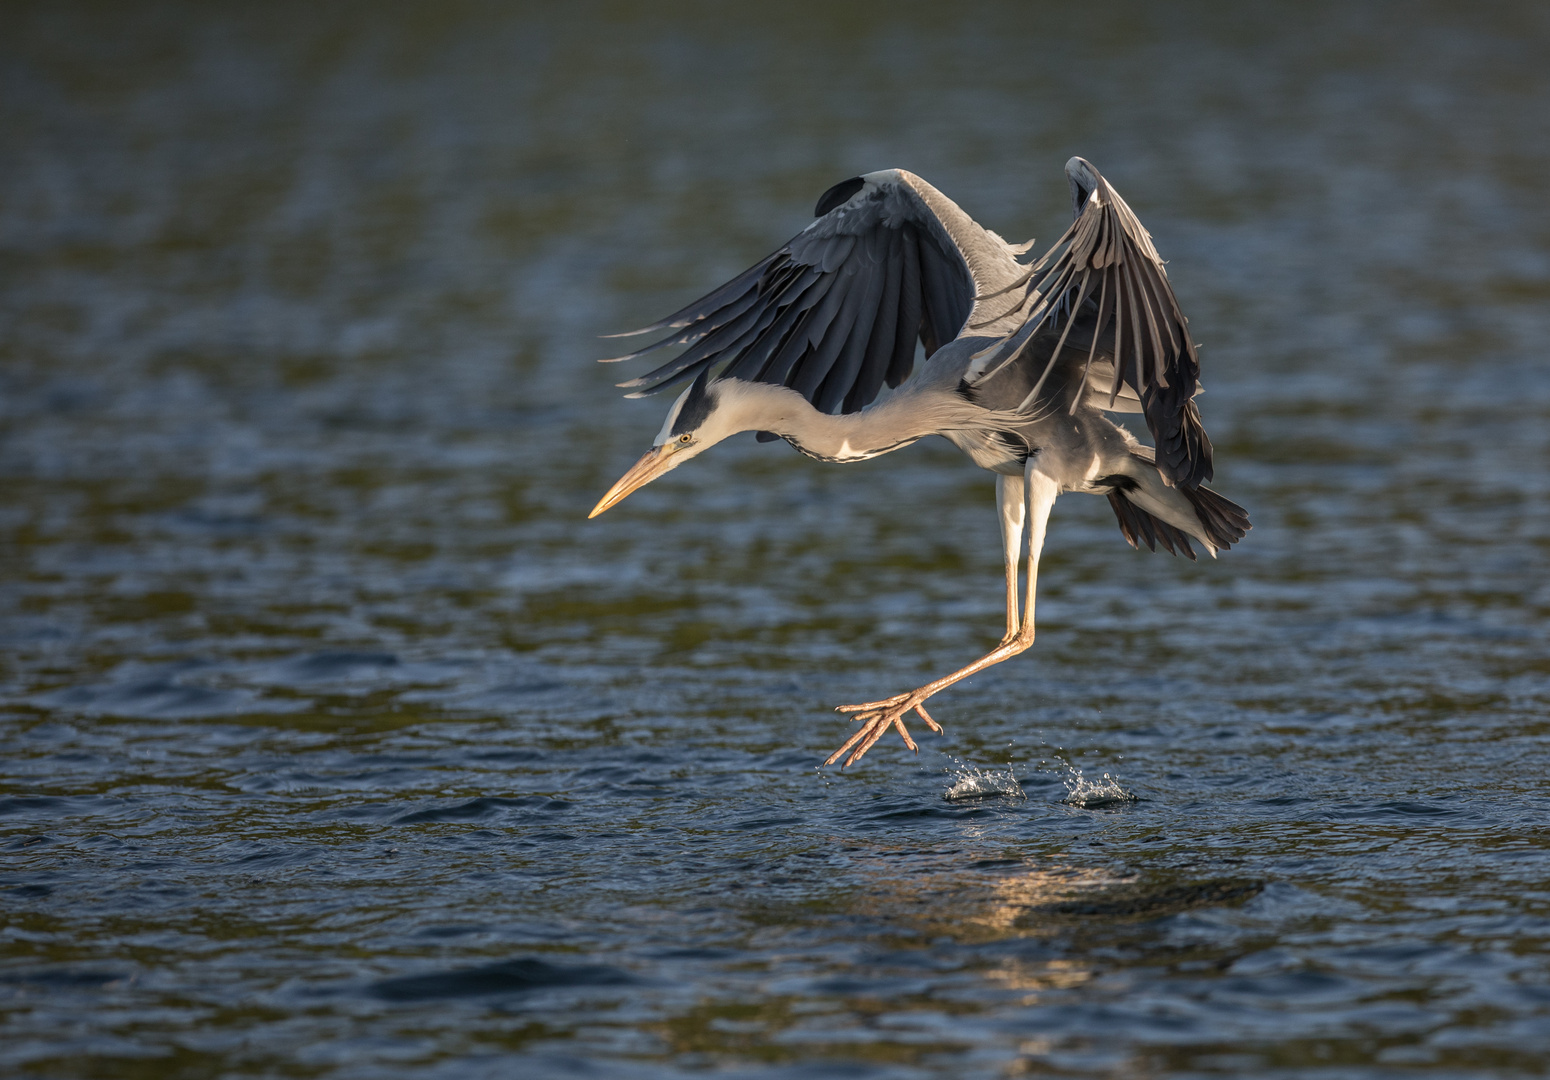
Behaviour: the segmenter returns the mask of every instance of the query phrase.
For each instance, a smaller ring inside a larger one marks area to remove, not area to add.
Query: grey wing
[[[884,170],[838,184],[819,200],[816,220],[784,246],[726,284],[670,316],[634,333],[670,331],[664,338],[616,360],[631,360],[660,349],[682,347],[682,353],[647,374],[620,384],[636,397],[652,394],[719,366],[718,376],[791,386],[824,412],[856,412],[874,400],[884,384],[898,386],[912,373],[917,339],[929,356],[957,335],[976,314],[976,296],[1015,284],[1024,269],[1015,260],[1018,250],[982,228],[926,182],[902,170]]]
[[[983,382],[1010,363],[1034,361],[1043,367],[1025,405],[1029,405],[1060,358],[1061,349],[1074,329],[1087,354],[1085,370],[1089,385],[1101,385],[1109,399],[1106,407],[1132,412],[1137,402],[1156,443],[1158,468],[1171,482],[1190,489],[1212,478],[1212,448],[1192,399],[1199,390],[1199,356],[1151,236],[1112,186],[1083,158],[1071,158],[1066,167],[1076,213],[1072,227],[1007,293],[995,317],[1003,321],[1015,314],[1021,326],[979,360],[970,381]],[[1045,326],[1062,329],[1055,351],[1026,355],[1034,335]]]

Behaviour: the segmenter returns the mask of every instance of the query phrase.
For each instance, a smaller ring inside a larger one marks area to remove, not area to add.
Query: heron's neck
[[[938,430],[936,420],[920,407],[910,407],[910,394],[896,394],[857,413],[830,415],[818,410],[796,391],[776,385],[729,380],[722,383],[722,401],[718,412],[724,412],[736,430],[769,430],[786,439],[807,455],[834,462],[865,460],[904,446]]]

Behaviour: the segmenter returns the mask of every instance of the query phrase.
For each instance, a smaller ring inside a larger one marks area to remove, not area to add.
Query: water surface
[[[1539,7],[1189,5],[1163,20],[1149,4],[1085,8],[788,5],[756,17],[711,6],[291,7],[18,5],[0,55],[0,1072],[30,1077],[858,1076],[1506,1076],[1542,1073],[1550,1056],[1550,623],[1550,222],[1542,192],[1550,166],[1550,25]],[[918,758],[890,738],[848,773],[815,768],[847,731],[832,705],[904,690],[976,656],[1001,633],[1000,561],[991,480],[942,442],[840,469],[740,437],[588,523],[585,511],[650,441],[666,403],[621,401],[597,336],[648,322],[739,271],[801,227],[817,193],[861,170],[910,167],[1011,239],[1056,237],[1070,214],[1060,165],[1075,152],[1100,166],[1152,229],[1201,342],[1219,487],[1255,517],[1243,548],[1201,565],[1127,549],[1102,499],[1063,498],[1051,522],[1034,650],[943,695]],[[1011,773],[1023,793],[944,799],[973,770]],[[1132,800],[1069,797],[1107,775]]]

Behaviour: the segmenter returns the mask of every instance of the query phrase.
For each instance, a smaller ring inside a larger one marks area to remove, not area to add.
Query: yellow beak
[[[588,518],[594,518],[621,501],[631,493],[647,484],[669,469],[676,444],[670,442],[651,449],[616,482],[590,512]]]

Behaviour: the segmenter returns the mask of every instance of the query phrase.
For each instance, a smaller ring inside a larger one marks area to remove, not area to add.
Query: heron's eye
[[[692,434],[685,433],[679,437],[678,442],[682,445],[689,445],[693,440]]]

